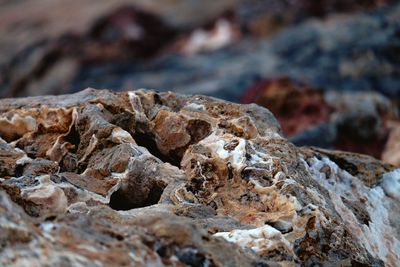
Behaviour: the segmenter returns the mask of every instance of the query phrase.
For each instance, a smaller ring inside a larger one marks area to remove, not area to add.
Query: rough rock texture
[[[142,90],[118,93],[88,89],[74,95],[52,96],[0,100],[0,237],[0,265],[7,266],[287,266],[316,264],[350,266],[398,266],[400,251],[400,224],[398,215],[400,211],[400,170],[367,156],[309,148],[298,148],[281,136],[279,124],[269,111],[254,104],[239,105],[203,96],[189,96]]]
[[[271,80],[273,87],[267,95],[256,89],[250,101],[271,103],[271,99],[278,99],[276,106],[266,105],[277,117],[285,134],[297,145],[310,145],[368,154],[400,166],[397,162],[382,154],[385,147],[390,150],[391,145],[385,144],[391,134],[385,109],[390,99],[394,104],[393,109],[399,114],[400,93],[399,55],[400,47],[400,2],[391,0],[289,0],[218,0],[189,1],[185,0],[98,0],[94,6],[91,0],[82,0],[72,4],[69,0],[11,1],[2,0],[0,6],[0,97],[20,97],[36,95],[75,93],[85,87],[108,88],[115,90],[154,88],[188,94],[203,94],[237,102],[247,88],[268,87]],[[279,77],[289,77],[296,86],[280,84]],[[279,92],[283,87],[288,89],[288,98]],[[344,104],[344,108],[338,107],[336,102]],[[344,91],[352,92],[342,97]]]

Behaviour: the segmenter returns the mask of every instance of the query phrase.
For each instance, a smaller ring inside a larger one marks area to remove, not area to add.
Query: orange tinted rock
[[[186,146],[190,140],[190,136],[187,132],[186,128],[188,124],[187,120],[183,117],[167,111],[161,110],[157,115],[153,121],[154,127],[153,127],[155,134],[158,147],[162,153],[166,154],[179,148]]]
[[[103,265],[128,266],[195,266],[314,265],[335,265],[339,257],[344,265],[395,266],[400,254],[399,227],[398,218],[392,215],[399,213],[398,171],[392,166],[365,156],[332,151],[296,147],[281,135],[279,123],[268,110],[254,104],[246,105],[235,104],[204,96],[185,96],[169,92],[161,93],[143,90],[120,93],[106,91],[87,90],[73,95],[0,100],[0,114],[24,114],[40,121],[39,126],[28,130],[24,127],[9,140],[0,139],[0,218],[1,241],[4,246],[0,253],[0,265],[18,266],[24,263],[61,265],[66,260],[72,265],[98,263]],[[18,220],[22,221],[21,227],[15,224]]]

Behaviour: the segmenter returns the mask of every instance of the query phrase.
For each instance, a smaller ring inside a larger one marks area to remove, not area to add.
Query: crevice
[[[293,231],[293,228],[291,224],[287,222],[277,221],[273,222],[265,222],[265,224],[267,224],[281,232],[283,234],[289,233]]]
[[[46,216],[45,221],[49,221],[49,222],[53,221],[57,219],[57,217],[58,216],[52,215],[47,217]]]
[[[122,107],[107,104],[100,101],[100,102],[104,107],[105,111],[107,111],[110,115],[109,114],[110,118],[106,120],[112,124],[117,126],[131,134],[134,132],[134,128],[136,123],[135,117],[133,113],[129,111]]]
[[[81,140],[80,135],[76,128],[76,125],[72,125],[72,126],[69,132],[64,138],[65,142],[67,142],[73,145],[73,149],[72,147],[67,154],[63,157],[60,163],[60,171],[65,172],[63,171],[72,172],[77,172],[78,163],[78,159],[76,153],[78,150],[79,145]]]
[[[78,131],[77,130],[75,125],[74,124],[71,128],[70,132],[65,136],[65,141],[70,143],[74,145],[75,146],[73,150],[69,152],[76,152],[80,143],[80,136]]]
[[[176,250],[175,254],[178,259],[185,264],[189,266],[208,266],[208,262],[206,257],[196,249],[188,247],[187,248],[179,249]]]
[[[23,176],[24,168],[25,168],[25,164],[17,164],[15,168],[15,172],[14,173],[16,178]]]
[[[178,155],[182,154],[180,153],[172,153],[175,155],[166,155],[162,154],[160,150],[158,148],[156,143],[152,137],[146,134],[141,133],[137,133],[134,135],[134,139],[138,145],[146,148],[151,154],[164,162],[170,163],[170,164],[179,168],[180,168],[180,164],[182,157]]]
[[[190,120],[187,127],[186,128],[188,132],[191,137],[191,142],[192,144],[196,143],[210,135],[212,127],[211,126],[208,122],[201,120]]]
[[[342,196],[341,197],[342,201],[345,206],[352,212],[359,222],[365,225],[369,226],[369,224],[371,221],[371,219],[368,212],[363,206],[358,203],[354,201],[351,201]]]
[[[147,195],[148,198],[134,201],[126,192],[121,189],[118,190],[111,195],[109,205],[112,209],[117,210],[128,210],[150,206],[158,203],[164,190],[165,189],[158,185],[156,183],[150,190]]]
[[[148,195],[148,197],[145,203],[144,202],[144,206],[149,206],[155,204],[157,204],[160,199],[164,189],[157,185],[152,188],[151,189]]]

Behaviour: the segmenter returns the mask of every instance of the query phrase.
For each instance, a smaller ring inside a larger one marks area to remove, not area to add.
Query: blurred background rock
[[[236,102],[260,104],[270,109],[279,119],[284,134],[297,145],[309,145],[365,153],[400,167],[400,125],[399,121],[400,73],[400,5],[399,1],[379,0],[354,1],[350,0],[218,0],[158,0],[84,0],[78,1],[56,0],[0,0],[0,97],[20,97],[34,95],[72,93],[88,87],[121,90],[144,88],[175,91],[188,94],[205,94]]]

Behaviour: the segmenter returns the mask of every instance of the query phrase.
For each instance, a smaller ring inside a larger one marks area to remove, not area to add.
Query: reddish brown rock
[[[36,97],[27,99],[0,99],[0,119],[7,120],[9,114],[23,114],[31,119],[21,121],[22,125],[0,133],[2,169],[0,180],[0,264],[6,266],[79,265],[118,266],[251,266],[336,265],[396,266],[400,259],[399,223],[400,197],[397,190],[400,186],[399,169],[366,156],[318,149],[298,148],[281,136],[279,124],[270,111],[254,104],[246,105],[235,104],[204,96],[185,96],[169,92],[161,93],[143,90],[119,93],[89,89],[73,95]],[[50,111],[57,116],[44,116]],[[26,124],[43,126],[28,128]],[[58,149],[59,153],[47,153]]]
[[[298,84],[286,78],[281,78],[274,80],[266,80],[257,82],[242,95],[241,103],[254,103],[266,107],[272,111],[280,122],[283,131],[286,135],[291,136],[296,134],[314,125],[329,121],[330,108],[326,103],[322,92],[321,91]]]
[[[353,92],[323,91],[299,85],[288,79],[283,78],[275,80],[265,80],[256,83],[242,94],[241,102],[246,103],[253,102],[268,108],[275,114],[282,126],[283,133],[290,138],[295,144],[319,146],[353,152],[366,154],[393,164],[395,162],[389,160],[388,156],[382,157],[386,145],[386,150],[393,146],[395,141],[391,141],[391,145],[387,144],[390,130],[390,124],[399,120],[396,108],[396,104],[381,94],[372,92]]]

